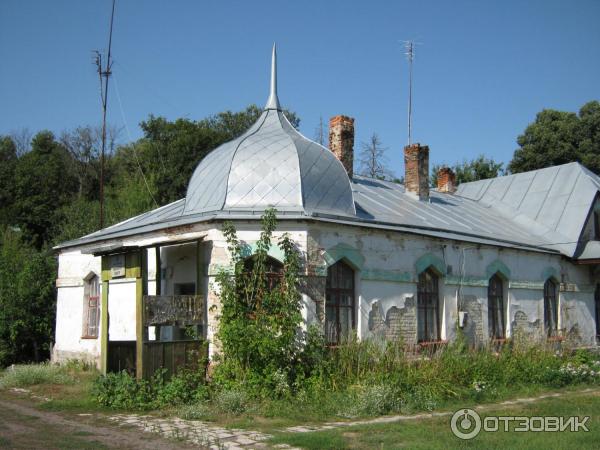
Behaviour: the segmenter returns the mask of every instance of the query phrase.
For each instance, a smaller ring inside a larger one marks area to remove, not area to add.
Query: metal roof
[[[276,70],[276,54],[274,46],[272,59],[271,82],[271,92],[265,109],[255,124],[241,136],[216,148],[203,159],[195,170],[189,183],[183,213],[187,215],[218,211],[241,210],[262,210],[272,206],[283,211],[303,213],[321,212],[340,215],[355,215],[350,181],[342,164],[328,149],[302,136],[289,122],[280,108],[277,93]]]
[[[528,230],[546,242],[546,246],[553,248],[570,257],[575,256],[581,244],[579,240],[600,187],[600,178],[577,162],[492,179],[460,184],[455,195],[472,200],[498,213],[506,220]]]
[[[216,148],[202,160],[192,175],[185,198],[57,247],[62,248],[118,239],[177,226],[222,219],[258,219],[267,207],[276,207],[279,219],[305,219],[395,230],[434,237],[507,247],[559,253],[572,257],[581,252],[582,244],[578,242],[589,213],[600,187],[600,179],[578,163],[569,164],[487,180],[461,184],[455,194],[440,193],[432,189],[429,202],[420,201],[405,193],[404,185],[357,176],[350,180],[340,161],[327,149],[301,135],[289,122],[281,110],[277,94],[276,65],[276,51],[273,47],[270,96],[265,109],[255,124],[241,136]],[[585,254],[590,256],[591,246]]]

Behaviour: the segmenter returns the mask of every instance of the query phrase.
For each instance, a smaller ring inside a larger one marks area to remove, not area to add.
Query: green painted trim
[[[100,372],[105,375],[107,372],[108,341],[108,299],[109,283],[108,280],[102,281],[101,296],[101,312],[100,345]],[[102,261],[106,258],[103,256]]]
[[[408,272],[403,272],[388,270],[383,270],[373,269],[371,270],[367,269],[360,272],[361,278],[362,280],[375,281],[386,281],[402,283],[414,283],[415,280],[412,274]],[[326,269],[325,272],[326,275]]]
[[[433,267],[438,274],[444,276],[447,272],[446,267],[444,263],[440,258],[435,255],[431,253],[427,253],[419,258],[416,262],[415,265],[417,275],[421,274],[424,271],[430,267]]]
[[[356,270],[362,270],[365,261],[364,257],[359,250],[346,243],[339,243],[334,246],[326,250],[323,255],[326,263],[325,271],[326,273],[326,268],[334,264],[344,258]]]
[[[271,245],[267,253],[270,257],[274,258],[283,263],[285,258],[284,252],[282,250],[279,246],[275,244],[271,244]],[[257,244],[258,243],[254,242],[249,244],[247,243],[242,244],[242,255],[246,258],[251,256],[255,254],[257,249]]]
[[[553,267],[547,266],[542,272],[542,280],[546,281],[547,279],[552,278],[556,281],[560,280],[559,279],[556,269]]]
[[[542,281],[514,280],[509,281],[509,289],[519,289],[540,290],[544,290],[544,282]]]
[[[147,291],[147,283],[145,283],[147,276],[145,277],[147,265],[143,264],[146,260],[144,253],[138,255],[137,260],[138,266],[132,268],[138,276],[136,278],[136,377],[139,381],[143,376],[143,344],[144,338],[143,315],[143,296],[145,291]]]
[[[101,279],[104,283],[104,281],[108,281],[112,278],[110,268],[110,264],[109,257],[107,256],[102,256],[101,259]]]
[[[467,276],[461,278],[460,276],[455,276],[447,275],[444,280],[445,285],[458,285],[474,287],[488,287],[489,281],[487,278],[481,278],[477,277]]]
[[[500,273],[502,277],[506,280],[510,280],[511,276],[511,271],[501,260],[497,259],[486,267],[486,276],[488,280],[497,273]]]

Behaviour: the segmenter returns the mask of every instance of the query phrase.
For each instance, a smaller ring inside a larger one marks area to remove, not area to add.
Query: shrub
[[[95,380],[92,390],[93,395],[100,404],[117,409],[138,409],[142,410],[190,403],[205,399],[209,396],[203,380],[203,374],[189,371],[183,371],[172,377],[169,381],[164,380],[166,372],[164,369],[156,372],[150,381],[144,380],[137,380],[125,371],[118,373],[110,373],[104,376],[100,376]]]
[[[16,387],[23,387],[41,384],[71,384],[75,382],[75,378],[68,374],[68,369],[65,367],[48,363],[38,364],[15,365],[8,368],[0,374],[0,389]]]

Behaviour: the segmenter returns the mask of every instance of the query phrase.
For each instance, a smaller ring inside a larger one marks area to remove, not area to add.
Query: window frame
[[[558,285],[552,278],[548,278],[544,284],[544,331],[547,338],[554,338],[559,336],[559,326],[558,322],[559,318],[559,308]],[[554,308],[549,308],[549,306],[554,306]],[[550,323],[554,321],[554,324]]]
[[[491,340],[502,340],[506,339],[506,322],[504,304],[504,280],[496,272],[488,281],[488,333]],[[500,316],[500,328],[498,328],[497,320]],[[495,332],[500,330],[499,335]]]
[[[417,343],[437,342],[441,341],[440,304],[439,287],[440,278],[438,274],[430,268],[428,268],[419,274],[417,286]],[[435,322],[436,334],[435,339],[431,339],[428,325],[432,326],[435,324],[429,324],[429,314],[430,309]],[[424,314],[423,324],[425,324],[425,329],[421,330],[420,326],[421,322],[419,318],[421,314]],[[431,283],[427,283],[427,275],[432,278]]]
[[[83,320],[82,339],[98,339],[99,335],[100,317],[101,290],[100,279],[96,274],[91,274],[84,281],[84,287],[83,310],[82,318]]]
[[[343,260],[340,260],[328,267],[325,288],[325,335],[328,345],[339,345],[343,336],[341,334],[342,323],[340,319],[340,313],[341,309],[346,309],[350,311],[351,319],[351,327],[349,331],[356,330],[356,309],[355,272],[353,268]],[[328,317],[327,310],[332,307],[335,311],[335,321],[331,321]],[[346,295],[350,300],[349,305],[342,305],[341,298]],[[334,322],[334,333],[330,333],[329,327],[331,322]],[[349,281],[350,287],[344,287],[345,281]],[[335,338],[331,339],[332,335]],[[336,285],[334,286],[334,280]]]

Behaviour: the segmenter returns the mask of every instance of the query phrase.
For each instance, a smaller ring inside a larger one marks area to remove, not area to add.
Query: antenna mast
[[[95,51],[95,64],[96,64],[100,82],[100,88],[103,116],[101,150],[100,185],[100,217],[99,222],[100,228],[104,228],[104,179],[106,136],[106,121],[107,111],[108,89],[108,83],[112,67],[111,52],[114,14],[115,8],[115,0],[113,0],[110,25],[108,48],[106,62],[105,66],[102,65],[102,56],[99,51]]]
[[[408,145],[411,145],[412,141],[412,74],[412,70],[414,55],[414,43],[411,39],[407,41],[404,41],[405,47],[405,54],[407,58],[409,65],[409,89],[408,112]]]

